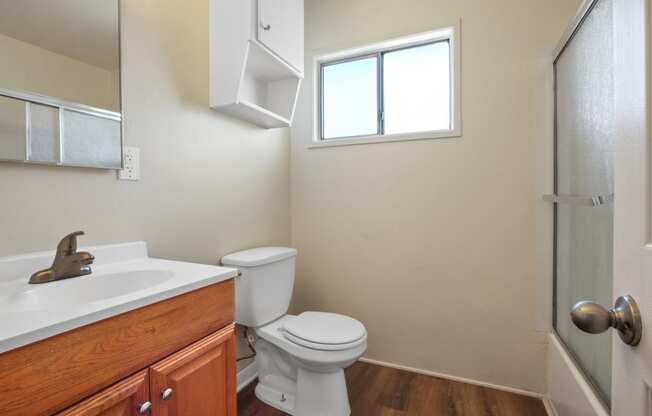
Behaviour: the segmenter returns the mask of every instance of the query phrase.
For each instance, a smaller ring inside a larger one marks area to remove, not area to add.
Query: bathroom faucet
[[[93,255],[87,252],[77,252],[77,237],[85,234],[81,230],[70,234],[63,238],[58,244],[55,258],[51,268],[36,272],[32,275],[29,281],[30,284],[38,284],[51,282],[64,279],[87,275],[93,273],[89,265],[93,263],[94,259]]]

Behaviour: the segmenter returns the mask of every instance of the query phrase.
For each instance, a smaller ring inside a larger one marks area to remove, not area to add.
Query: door
[[[300,72],[303,72],[304,62],[304,11],[303,0],[258,0],[258,26],[257,30],[258,40],[274,52]]]
[[[624,344],[618,336],[613,335],[613,363],[612,416],[648,416],[652,414],[652,335],[652,304],[651,183],[649,114],[650,110],[649,67],[650,35],[650,0],[614,0],[615,92],[616,145],[615,152],[615,187],[616,193],[614,227],[614,298],[623,295],[631,295],[637,302],[642,316],[643,330],[640,344],[634,347]]]
[[[236,416],[236,368],[234,327],[230,326],[194,344],[150,367],[151,399],[153,406],[153,414],[157,416]]]
[[[151,409],[151,404],[149,401],[149,382],[148,371],[144,370],[126,379],[121,381],[74,406],[58,414],[57,416],[133,416],[148,415]]]

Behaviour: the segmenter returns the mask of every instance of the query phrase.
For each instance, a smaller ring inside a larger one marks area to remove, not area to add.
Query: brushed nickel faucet
[[[37,272],[32,275],[29,281],[30,284],[38,284],[51,282],[64,279],[87,275],[92,273],[90,265],[94,260],[94,256],[87,252],[77,252],[77,237],[85,234],[83,231],[77,231],[66,236],[58,244],[55,258],[51,267]]]

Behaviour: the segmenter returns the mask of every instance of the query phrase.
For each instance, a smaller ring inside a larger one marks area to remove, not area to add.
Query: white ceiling
[[[0,0],[0,33],[8,36],[81,61],[96,66],[109,70],[115,70],[119,67],[118,12],[118,0]]]

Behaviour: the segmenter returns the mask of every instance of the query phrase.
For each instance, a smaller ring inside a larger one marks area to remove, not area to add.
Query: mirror
[[[120,0],[0,0],[0,110],[0,160],[113,169],[120,169],[122,165],[122,130],[120,70]]]

